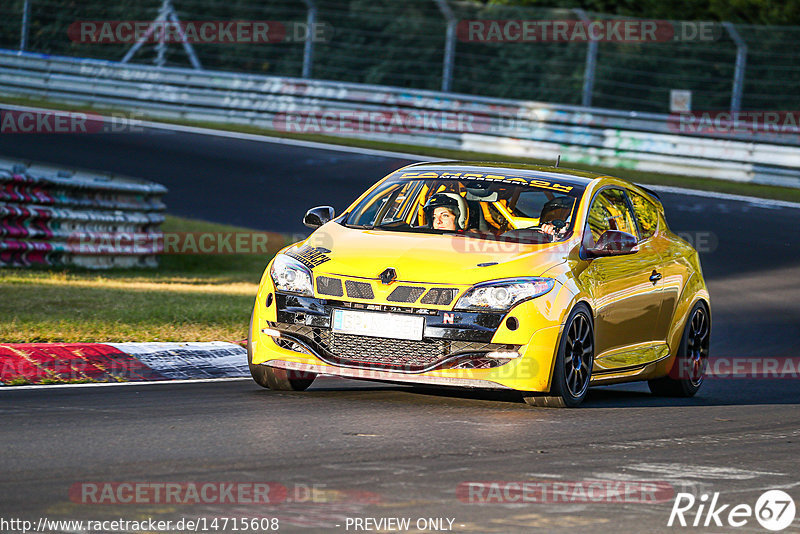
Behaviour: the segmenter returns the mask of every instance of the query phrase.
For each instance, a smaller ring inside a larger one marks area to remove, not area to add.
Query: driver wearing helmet
[[[459,195],[454,193],[435,193],[428,200],[423,209],[429,225],[433,228],[438,230],[453,231],[464,231],[466,225],[467,211],[466,201]]]
[[[549,235],[554,239],[562,237],[566,231],[567,221],[571,213],[574,202],[570,197],[560,196],[552,199],[545,203],[542,209],[539,221],[539,226],[542,232]]]

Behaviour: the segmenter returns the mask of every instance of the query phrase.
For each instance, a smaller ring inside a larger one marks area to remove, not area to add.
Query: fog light
[[[279,338],[281,334],[280,331],[274,329],[266,328],[265,328],[260,331],[264,334],[271,336],[275,338]]]

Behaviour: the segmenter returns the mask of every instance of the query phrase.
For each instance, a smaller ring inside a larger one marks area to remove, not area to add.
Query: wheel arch
[[[553,356],[550,361],[550,368],[548,378],[548,390],[552,387],[553,379],[557,357],[563,338],[566,332],[566,325],[569,318],[578,306],[583,306],[588,309],[592,330],[593,337],[596,335],[595,330],[595,319],[594,310],[588,298],[584,295],[574,294],[568,306],[565,306],[565,310],[561,321],[560,328],[556,343],[553,349]]]
[[[675,307],[672,317],[670,327],[666,341],[669,351],[669,357],[659,362],[651,377],[655,378],[668,375],[674,363],[678,353],[687,321],[692,310],[697,303],[702,303],[706,311],[709,322],[709,330],[713,325],[713,320],[709,294],[702,277],[694,272],[685,285]]]
[[[710,296],[702,279],[697,273],[692,273],[684,286],[675,306],[672,316],[670,327],[666,341],[672,357],[676,353],[679,346],[685,325],[691,311],[697,302],[702,302],[705,308],[711,323],[712,315],[710,301]]]

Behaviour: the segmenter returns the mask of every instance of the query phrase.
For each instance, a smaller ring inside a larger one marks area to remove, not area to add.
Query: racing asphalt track
[[[464,481],[584,481],[590,479],[668,482],[677,491],[720,493],[719,503],[752,505],[765,489],[784,488],[800,506],[800,380],[713,379],[707,381],[696,398],[684,400],[651,397],[643,384],[592,389],[583,408],[575,410],[531,409],[509,395],[438,391],[322,378],[306,393],[270,392],[248,381],[209,383],[1,390],[0,518],[140,519],[144,517],[279,516],[282,531],[344,531],[347,517],[454,517],[454,530],[464,532],[765,532],[752,517],[743,528],[667,528],[672,503],[465,504],[456,498],[456,487]],[[307,207],[328,203],[340,210],[366,186],[406,161],[394,158],[180,133],[0,137],[0,155],[139,176],[163,183],[171,190],[165,201],[173,214],[290,233],[304,229],[298,222]],[[795,357],[800,340],[800,209],[702,196],[662,193],[671,228],[696,240],[712,297],[712,357]],[[204,481],[277,482],[291,488],[317,485],[325,491],[315,500],[267,506],[171,505],[80,505],[69,500],[70,485],[86,481],[200,482]],[[786,532],[800,530],[798,519]]]

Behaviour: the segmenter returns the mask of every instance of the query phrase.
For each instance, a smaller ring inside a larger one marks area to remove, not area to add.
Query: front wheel
[[[316,377],[315,373],[308,373],[268,367],[264,365],[253,364],[252,334],[253,316],[251,313],[250,325],[248,330],[247,343],[247,353],[249,369],[253,380],[259,385],[265,388],[281,391],[304,391],[310,386]]]
[[[585,398],[591,377],[594,353],[594,343],[593,326],[589,310],[585,305],[579,304],[571,313],[567,320],[559,346],[549,394],[524,396],[524,401],[530,405],[542,407],[577,407]]]
[[[649,389],[656,395],[674,397],[690,397],[694,396],[702,384],[709,354],[709,346],[711,325],[709,313],[703,303],[699,302],[692,308],[687,321],[676,357],[669,375],[648,382]]]

